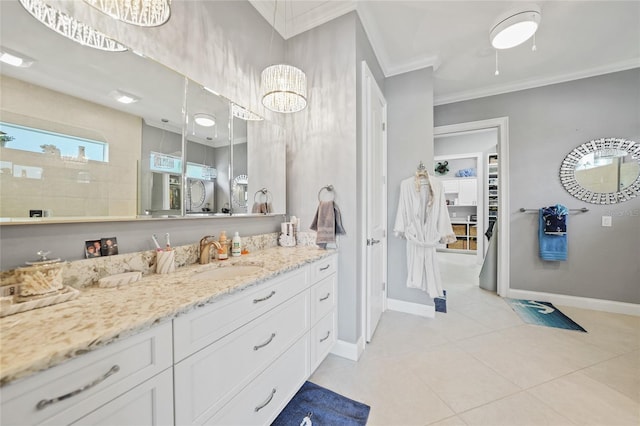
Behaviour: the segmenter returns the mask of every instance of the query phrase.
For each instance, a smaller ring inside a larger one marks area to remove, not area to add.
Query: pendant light
[[[167,22],[171,14],[170,5],[172,0],[83,0],[88,4],[108,15],[123,22],[143,27],[153,27],[162,25]]]
[[[305,108],[307,104],[306,88],[307,88],[305,73],[298,68],[290,65],[282,64],[272,65],[264,69],[261,74],[262,96],[262,102],[265,107],[274,112],[287,113],[297,112]],[[274,7],[274,17],[269,52],[269,56],[271,53],[271,46],[275,29],[276,16],[277,12],[277,0]],[[286,25],[286,8],[285,10],[285,27]]]

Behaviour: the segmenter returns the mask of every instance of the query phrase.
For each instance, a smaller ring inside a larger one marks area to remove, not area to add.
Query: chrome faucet
[[[211,260],[211,246],[215,246],[217,250],[222,248],[219,242],[210,240],[216,238],[213,236],[204,236],[200,241],[200,251],[199,264],[209,264]]]

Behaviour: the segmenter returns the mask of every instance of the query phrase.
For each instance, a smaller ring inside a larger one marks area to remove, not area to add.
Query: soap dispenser
[[[228,259],[228,244],[227,240],[226,231],[221,231],[221,233],[219,239],[220,248],[218,250],[218,259],[220,260],[224,260]]]
[[[238,231],[236,231],[233,238],[232,239],[232,248],[231,253],[233,257],[241,256],[242,252],[241,247],[241,239],[239,235]]]

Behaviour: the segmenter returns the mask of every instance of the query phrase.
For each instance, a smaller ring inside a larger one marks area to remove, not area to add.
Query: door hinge
[[[382,285],[382,291],[386,291],[386,282],[383,282]]]
[[[383,122],[382,125],[382,131],[385,131],[386,129],[386,123]]]

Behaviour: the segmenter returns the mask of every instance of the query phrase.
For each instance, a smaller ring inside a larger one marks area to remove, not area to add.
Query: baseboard
[[[338,356],[354,361],[358,361],[365,349],[365,341],[364,336],[360,336],[357,343],[352,343],[346,342],[342,340],[337,340],[332,349],[331,348],[331,353]]]
[[[387,298],[387,309],[389,310],[407,313],[424,317],[431,318],[435,318],[435,305],[427,305],[410,302],[394,299]]]
[[[635,304],[623,302],[582,297],[542,292],[514,289],[509,289],[508,294],[509,298],[534,300],[548,302],[562,306],[567,306],[614,313],[640,316],[640,304]]]

